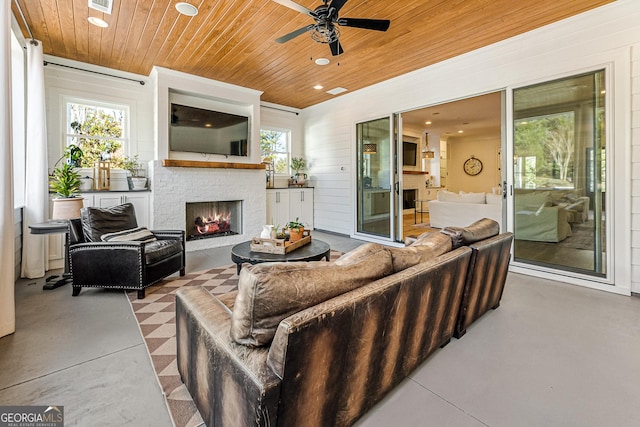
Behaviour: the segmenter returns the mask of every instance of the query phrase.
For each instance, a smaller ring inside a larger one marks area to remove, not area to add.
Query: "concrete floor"
[[[435,353],[405,381],[356,424],[361,427],[380,426],[623,426],[640,426],[640,298],[631,298],[516,274],[510,274],[500,308],[487,314],[468,329],[467,334]],[[17,333],[0,339],[0,405],[64,405],[66,426],[171,426],[171,421],[139,331],[124,293],[94,289],[83,289],[79,297],[72,298],[70,286],[43,292],[41,280],[19,280],[16,287]],[[187,253],[187,272],[230,264],[230,247]],[[333,249],[348,251],[363,242],[315,231],[315,237],[329,242]]]

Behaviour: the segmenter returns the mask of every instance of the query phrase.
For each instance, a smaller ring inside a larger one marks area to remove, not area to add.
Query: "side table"
[[[57,288],[71,281],[71,276],[69,268],[68,235],[68,220],[50,220],[40,223],[32,224],[29,226],[31,234],[56,234],[63,233],[65,234],[64,257],[64,271],[62,276],[51,276],[46,279],[46,283],[43,287],[44,290],[49,290]]]

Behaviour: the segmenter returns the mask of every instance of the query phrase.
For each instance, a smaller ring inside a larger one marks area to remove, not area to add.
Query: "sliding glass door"
[[[394,148],[391,142],[391,117],[382,118],[356,124],[357,201],[357,233],[390,240],[394,234],[395,225],[393,184],[394,178]]]
[[[513,189],[514,241],[515,261],[594,276],[604,277],[607,271],[606,170],[607,146],[605,135],[605,70],[589,73],[517,89],[513,91],[514,142]]]

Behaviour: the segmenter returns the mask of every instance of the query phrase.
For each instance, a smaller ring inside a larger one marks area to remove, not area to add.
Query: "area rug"
[[[127,295],[144,340],[159,383],[165,397],[168,408],[175,427],[192,427],[204,425],[203,421],[186,387],[181,381],[177,368],[176,356],[175,321],[175,294],[178,289],[187,286],[202,286],[214,295],[222,294],[237,289],[238,279],[236,272],[236,265],[230,265],[199,272],[190,273],[182,277],[172,278],[160,282],[146,289],[146,297],[141,300],[137,299],[137,292],[128,292]],[[339,258],[342,253],[332,250],[330,256],[331,261]]]

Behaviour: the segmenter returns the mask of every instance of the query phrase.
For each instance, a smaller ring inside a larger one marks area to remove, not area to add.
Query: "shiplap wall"
[[[615,269],[615,292],[627,293],[631,290],[640,293],[640,200],[640,136],[634,131],[633,166],[629,160],[631,152],[631,57],[631,47],[640,42],[640,2],[636,0],[620,0],[611,4],[513,38],[337,98],[304,110],[306,152],[313,165],[310,172],[316,178],[315,207],[315,227],[350,234],[354,234],[355,123],[400,112],[490,92],[517,87],[609,66],[613,81],[614,99],[611,112],[615,110],[615,150],[615,192],[615,218],[607,218],[613,221],[615,229],[616,260],[610,266]],[[640,126],[640,54],[634,53],[634,77],[633,130]],[[428,55],[428,47],[415,46]],[[632,226],[632,239],[627,231]],[[634,274],[632,290],[631,269]]]

